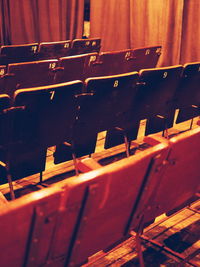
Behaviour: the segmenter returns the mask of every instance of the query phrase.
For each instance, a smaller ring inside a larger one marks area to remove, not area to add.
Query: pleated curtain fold
[[[200,61],[200,1],[198,0],[185,0],[184,8],[182,32],[181,52],[180,53],[180,62],[183,64],[187,62],[189,62]]]
[[[200,60],[200,49],[197,48],[200,46],[200,21],[199,17],[200,11],[200,0],[105,0],[91,0],[91,37],[102,37],[102,51],[111,51],[129,48],[133,48],[156,45],[162,45],[163,51],[159,61],[159,66],[165,66],[174,65],[191,61],[196,61]]]
[[[129,48],[131,44],[130,41],[130,13],[129,4],[130,0],[105,0],[107,1],[101,0],[91,0],[91,18],[90,16],[91,24],[91,37],[102,37],[102,51],[110,51]]]
[[[131,35],[131,48],[146,46],[158,45],[162,45],[163,51],[159,61],[159,66],[175,65],[179,63],[179,54],[181,42],[183,4],[183,0],[140,0],[142,1],[134,0],[130,0],[130,6],[131,18],[130,22],[131,26],[130,37]]]
[[[84,0],[0,0],[0,31],[1,43],[6,44],[16,44],[49,41],[57,41],[78,38],[82,37],[83,26],[84,4]]]

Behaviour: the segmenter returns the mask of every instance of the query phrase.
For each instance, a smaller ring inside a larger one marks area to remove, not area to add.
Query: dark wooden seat
[[[86,92],[78,96],[79,107],[76,125],[74,129],[73,140],[76,155],[82,155],[87,152],[89,154],[94,153],[97,135],[101,131],[117,128],[118,127],[121,132],[129,119],[136,91],[136,84],[138,80],[138,73],[135,72],[126,74],[94,78],[90,78],[85,81]],[[55,155],[55,160],[57,163],[69,159],[68,146],[63,145],[57,148]],[[90,147],[90,151],[86,148]]]
[[[133,109],[134,116],[143,119],[147,119],[147,125],[145,133],[146,135],[160,131],[162,131],[173,126],[175,110],[174,95],[180,81],[183,68],[179,64],[178,66],[168,67],[153,69],[141,70],[139,73],[140,77],[135,109]]]
[[[6,178],[9,176],[10,180],[16,180],[31,175],[40,173],[40,181],[42,181],[42,173],[45,168],[47,148],[56,145],[60,144],[66,140],[71,142],[72,138],[72,129],[76,119],[76,100],[74,95],[82,91],[82,82],[73,82],[68,84],[62,84],[36,88],[32,89],[21,89],[16,91],[14,97],[14,107],[8,110],[3,117],[8,129],[3,129],[2,135],[6,141],[2,142],[2,147],[4,154],[2,155],[4,164],[4,174],[7,170],[8,175],[4,175],[5,179],[2,179],[2,183],[6,182]]]
[[[30,127],[28,130],[34,133],[34,137],[35,141],[39,146],[44,147],[48,147],[59,144],[66,139],[67,141],[72,135],[72,127],[76,119],[76,100],[75,95],[80,93],[82,90],[82,83],[79,81],[74,81],[74,82],[51,85],[52,86],[46,86],[35,88],[17,90],[15,93],[15,106],[25,106],[28,126]],[[28,123],[31,118],[33,120]]]
[[[155,68],[158,62],[159,58],[161,54],[162,48],[161,46],[149,46],[151,47],[136,48],[132,51],[130,59],[132,61],[133,71],[140,71],[141,69],[154,68]]]
[[[56,73],[55,82],[58,83],[66,82],[76,80],[80,80],[84,81],[87,77],[87,69],[90,68],[90,63],[91,65],[93,61],[95,61],[98,54],[96,53],[92,53],[88,54],[74,56],[64,57],[59,59],[59,63],[57,68],[55,69]]]
[[[35,141],[38,146],[42,147],[47,148],[51,146],[59,144],[66,140],[71,140],[72,136],[72,127],[75,122],[76,118],[76,100],[75,95],[80,93],[82,90],[82,84],[79,80],[74,82],[59,84],[30,89],[23,89],[16,91],[15,96],[15,105],[21,105],[25,106],[27,115],[27,119],[26,123],[29,127],[28,131],[31,131]]]
[[[6,65],[10,63],[14,63],[30,61],[37,60],[38,43],[33,43],[31,44],[13,45],[9,45],[1,46],[0,55],[1,56],[0,60],[0,64],[4,64]]]
[[[197,63],[189,63],[185,65],[184,64],[184,69],[182,79],[178,88],[177,87],[176,98],[177,106],[176,106],[179,111],[177,118],[176,123],[179,123],[193,118],[200,115],[200,95],[199,91],[200,73],[200,62],[195,62]]]
[[[76,55],[90,53],[96,52],[99,53],[101,46],[101,39],[99,38],[91,38],[87,39],[74,39],[72,42],[72,46],[71,55]]]
[[[110,128],[117,127],[121,127],[129,119],[130,113],[136,92],[136,84],[138,80],[138,73],[134,72],[118,75],[114,75],[94,78],[90,78],[86,80],[86,92],[94,94],[91,98],[92,102],[90,106],[90,111],[85,111],[87,112],[86,117],[89,116],[89,123],[91,127],[100,132]]]
[[[65,57],[70,55],[71,47],[71,41],[69,40],[65,40],[67,41],[51,42],[43,42],[39,44],[38,51],[38,59],[58,59],[61,57]]]
[[[37,61],[31,62],[17,63],[9,64],[8,67],[7,74],[2,77],[2,81],[3,85],[1,89],[2,93],[6,93],[13,97],[13,95],[14,91],[18,89],[36,87],[41,86],[50,85],[54,83],[55,74],[54,69],[56,68],[58,60],[45,60],[43,61]]]

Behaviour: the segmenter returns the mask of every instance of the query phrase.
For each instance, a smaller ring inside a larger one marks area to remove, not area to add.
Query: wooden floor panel
[[[146,228],[142,237],[143,256],[146,267],[159,267],[163,266],[176,267],[185,267],[189,266],[198,267],[200,266],[200,214],[196,211],[190,209],[190,207],[188,207],[180,211],[169,217],[165,217]],[[139,263],[136,251],[136,243],[134,233],[133,236],[116,247],[109,252],[106,253],[102,252],[98,253],[89,259],[89,262],[82,266],[87,267],[103,267],[107,266],[116,267],[120,266],[127,267],[132,267],[139,266]],[[198,199],[191,207],[200,207],[200,199]]]

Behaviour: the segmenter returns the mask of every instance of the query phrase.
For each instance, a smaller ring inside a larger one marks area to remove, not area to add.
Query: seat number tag
[[[130,58],[131,54],[130,50],[129,52],[126,52],[125,57],[126,61],[127,60]]]
[[[37,51],[37,46],[32,46],[31,49],[35,54]]]
[[[157,54],[161,54],[161,48],[157,48],[156,51]]]
[[[149,55],[150,53],[150,49],[148,49],[145,51],[145,55]]]
[[[90,56],[90,63],[95,61],[96,60],[96,56]]]
[[[116,87],[118,87],[119,83],[118,79],[117,81],[116,79],[113,86]]]
[[[169,73],[165,72],[164,71],[163,78],[165,78],[169,75],[167,74]]]
[[[4,69],[0,69],[0,76],[4,75],[5,74],[5,70]]]
[[[54,69],[56,67],[56,63],[54,62],[49,64],[49,69]]]
[[[64,48],[69,48],[69,43],[65,43],[64,46]]]
[[[51,94],[50,99],[52,101],[54,97],[55,93],[55,91],[51,91],[50,94]]]

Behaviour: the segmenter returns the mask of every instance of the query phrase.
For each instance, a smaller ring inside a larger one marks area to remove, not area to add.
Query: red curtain
[[[131,4],[131,29],[130,33],[131,37],[131,48],[147,46],[158,45],[162,45],[163,48],[163,52],[159,62],[159,66],[175,65],[179,63],[182,27],[183,0],[144,0],[140,1],[136,0],[130,0]]]
[[[0,30],[1,36],[0,34],[1,40],[1,44],[9,44],[10,42],[10,35],[9,31],[10,27],[9,12],[9,2],[6,0],[0,0]]]
[[[200,2],[199,0],[195,0],[189,1],[185,0],[184,10],[183,21],[182,42],[181,45],[181,60],[180,60],[182,64],[189,62],[200,61]]]
[[[71,39],[78,38],[82,38],[83,26],[84,5],[84,1],[80,0],[37,0],[38,22],[39,27],[38,31],[40,35],[39,39],[43,41],[51,41]]]
[[[0,18],[1,24],[1,42],[7,44],[16,44],[36,42],[47,41],[55,41],[78,38],[82,37],[83,25],[84,4],[83,0],[0,0],[1,2]]]
[[[4,15],[7,38],[5,39],[9,40],[9,43],[13,44],[17,44],[22,42],[24,43],[28,43],[35,42],[36,38],[36,34],[34,17],[33,10],[33,2],[30,0],[10,0],[8,1],[4,1],[4,8],[5,8],[7,12],[2,15]]]
[[[99,0],[91,0],[91,37],[102,37],[102,51],[108,51],[130,48],[130,19],[129,4],[129,0],[105,0],[107,1]]]
[[[163,52],[159,62],[159,66],[165,66],[178,64],[181,62],[194,61],[199,60],[200,30],[200,22],[199,18],[200,10],[200,0],[194,0],[190,1],[186,0],[107,0],[106,2],[102,0],[91,0],[91,37],[102,37],[102,51],[117,50],[127,48],[132,48],[155,45],[163,45]]]

